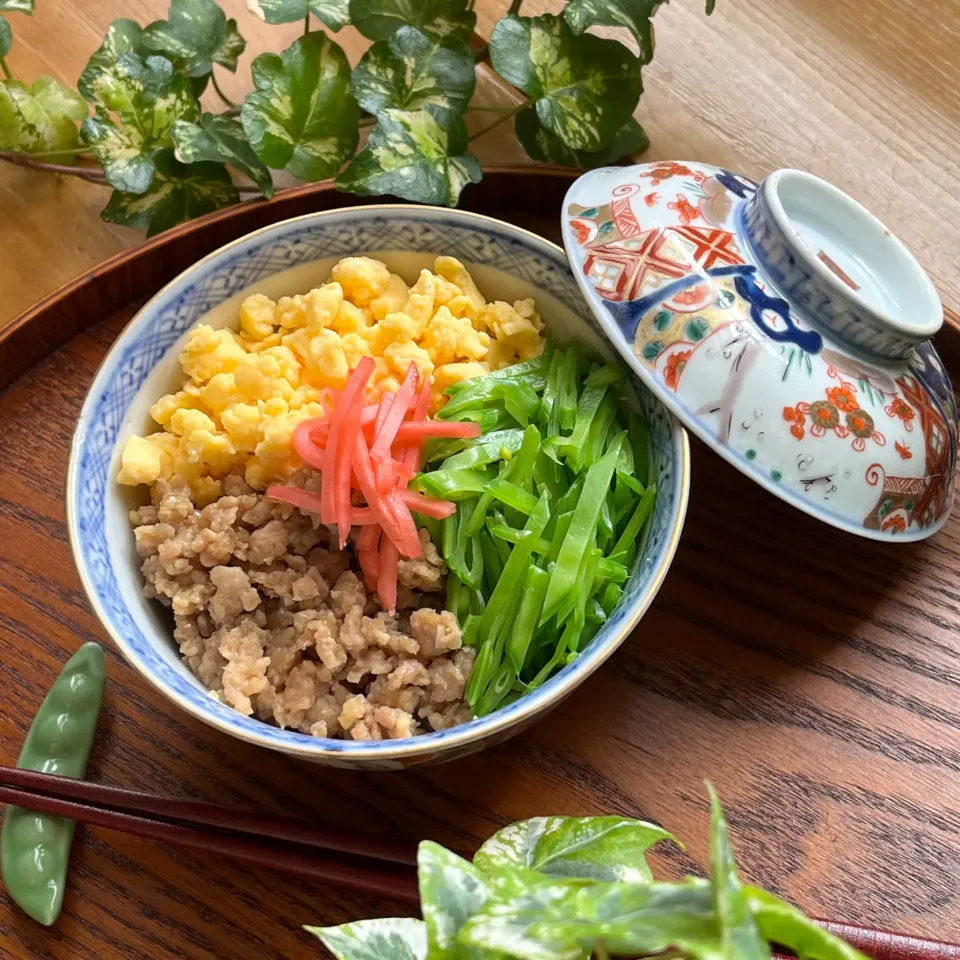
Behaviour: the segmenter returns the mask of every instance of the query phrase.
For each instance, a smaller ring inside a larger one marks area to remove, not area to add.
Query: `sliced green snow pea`
[[[494,470],[456,470],[440,470],[429,473],[418,474],[412,481],[412,486],[421,492],[438,498],[456,501],[482,493],[495,476]]]
[[[571,469],[577,472],[582,468],[585,453],[592,423],[607,393],[607,384],[597,386],[587,386],[581,394],[578,403],[576,418],[571,435],[557,442],[557,448],[564,456]]]
[[[560,429],[571,432],[576,422],[578,398],[579,364],[580,355],[578,346],[575,341],[562,356],[562,360],[558,374],[556,408],[558,412],[558,420]]]
[[[616,446],[589,468],[585,476],[582,493],[577,503],[571,523],[560,549],[545,599],[541,622],[554,614],[569,591],[573,588],[585,551],[595,536],[600,512],[610,486],[620,449]]]
[[[604,397],[591,423],[588,436],[582,452],[582,465],[588,467],[598,460],[604,451],[607,437],[617,411],[615,397],[608,392]]]
[[[655,500],[656,489],[652,486],[646,489],[610,554],[611,558],[621,554],[626,555],[635,542],[647,518],[652,510]]]
[[[518,676],[524,667],[534,632],[537,626],[550,577],[545,569],[532,565],[528,568],[523,584],[523,593],[518,612],[506,641],[506,652],[515,672]]]
[[[511,482],[502,478],[498,478],[486,484],[486,491],[496,499],[508,506],[528,516],[532,513],[538,502],[537,497]]]
[[[441,470],[459,469],[481,467],[503,458],[503,451],[515,452],[519,449],[525,433],[519,429],[496,431],[489,435],[473,441],[470,446],[446,458],[440,466]]]
[[[104,653],[98,644],[90,642],[83,645],[64,666],[39,709],[31,726],[17,762],[19,768],[74,778],[84,778],[97,726],[105,681]],[[55,922],[61,911],[70,852],[75,826],[74,821],[10,805],[6,807],[0,839],[0,870],[8,894],[29,916],[48,927]]]

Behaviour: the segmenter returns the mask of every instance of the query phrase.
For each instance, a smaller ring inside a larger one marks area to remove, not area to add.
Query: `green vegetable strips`
[[[98,644],[90,642],[83,645],[65,665],[36,714],[20,754],[17,766],[24,769],[76,778],[84,778],[97,726],[105,680],[103,651]],[[0,870],[8,894],[30,917],[47,926],[52,925],[60,914],[65,888],[66,874],[75,825],[74,821],[35,812],[11,805],[6,808],[0,840]]]
[[[418,491],[457,502],[457,514],[430,528],[449,569],[446,605],[460,620],[466,643],[476,647],[477,655],[465,697],[478,717],[543,682],[581,652],[618,603],[657,495],[650,479],[649,435],[622,365],[590,359],[576,344],[563,348],[548,344],[542,356],[483,377],[460,382],[448,389],[449,402],[437,417],[480,423],[484,432],[477,440],[440,440],[427,450],[427,467],[413,482]]]

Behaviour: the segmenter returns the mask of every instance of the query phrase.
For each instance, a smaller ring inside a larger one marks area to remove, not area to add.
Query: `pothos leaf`
[[[572,886],[562,881],[549,881],[530,885],[508,900],[495,900],[488,903],[462,926],[457,937],[461,944],[499,953],[522,960],[579,960],[588,956],[573,936],[538,935],[537,926],[553,915],[559,920],[563,913],[553,913],[570,895]]]
[[[0,0],[0,11],[7,12],[20,12],[28,14],[33,14],[35,7],[35,0]]]
[[[179,119],[171,129],[177,159],[185,163],[204,161],[226,163],[248,175],[260,188],[266,197],[272,197],[274,189],[272,179],[268,169],[258,158],[247,141],[241,124],[229,118],[204,113],[199,124]]]
[[[247,0],[247,7],[250,12],[268,24],[279,24],[304,20],[308,13],[314,13],[330,30],[337,31],[350,22],[348,0]]]
[[[811,960],[867,960],[864,956],[844,941],[838,938],[783,900],[765,891],[748,886],[745,889],[748,904],[761,934],[766,940],[789,948],[796,956]]]
[[[269,167],[287,170],[300,180],[313,181],[333,176],[356,148],[358,137],[359,107],[349,92],[350,68],[342,49],[322,32],[313,32],[300,37],[282,55],[264,54],[253,60],[252,73],[256,89],[246,98],[241,115],[243,127],[255,153]]]
[[[467,0],[349,0],[351,23],[366,37],[373,40],[386,40],[403,25],[417,26],[432,37],[453,37],[468,41],[476,23],[476,14],[467,9]]]
[[[318,937],[338,960],[425,960],[427,953],[427,941],[426,928],[423,921],[410,918],[387,918],[364,920],[326,928],[306,926],[306,930]]]
[[[435,960],[443,960],[457,956],[456,936],[461,927],[490,900],[491,889],[482,872],[470,863],[435,843],[424,841],[418,847],[418,878],[422,912],[427,928],[429,956]]]
[[[4,16],[0,15],[0,57],[5,57],[9,52],[11,48],[13,39],[12,31],[8,21]]]
[[[436,116],[442,113],[462,114],[473,95],[476,79],[474,61],[468,45],[455,38],[433,39],[416,27],[402,25],[390,39],[375,42],[353,70],[351,90],[361,107],[375,115],[388,108],[414,110],[430,106]]]
[[[236,70],[238,56],[242,53],[246,44],[238,31],[236,20],[228,19],[215,0],[171,0],[167,21],[155,21],[143,30],[143,44],[149,49],[162,53],[179,62],[189,76],[199,77],[210,74],[213,62],[232,71]]]
[[[575,942],[589,954],[602,942],[611,955],[652,956],[674,947],[695,960],[723,960],[720,937],[709,885],[702,880],[690,880],[685,883],[647,884],[599,883],[573,891],[530,929],[530,935],[543,942]]]
[[[78,90],[85,99],[91,102],[96,102],[95,84],[102,75],[113,71],[119,58],[126,53],[134,53],[143,56],[150,55],[142,43],[142,29],[135,21],[128,19],[117,19],[111,23],[100,46],[91,56],[78,82]]]
[[[527,107],[518,114],[515,121],[515,130],[519,141],[529,156],[534,160],[583,169],[589,169],[614,164],[623,157],[639,153],[649,148],[649,140],[640,124],[632,116],[605,148],[596,152],[579,151],[567,147],[562,140],[542,125],[533,107]]]
[[[566,21],[575,34],[581,34],[591,26],[619,26],[627,28],[634,36],[638,44],[642,63],[649,63],[652,58],[654,50],[654,39],[651,18],[662,0],[570,0],[564,8],[563,14]]]
[[[568,146],[578,150],[597,151],[605,147],[631,116],[642,90],[640,61],[621,44],[588,34],[575,36],[563,18],[551,15],[529,18],[509,14],[498,22],[491,37],[490,49],[493,66],[502,77],[525,92],[534,101],[537,114],[544,126],[559,137]]]
[[[155,174],[146,192],[137,194],[115,190],[101,214],[102,220],[131,227],[147,228],[147,236],[153,236],[177,224],[238,202],[239,196],[226,169],[222,164],[207,162],[183,164],[176,160],[172,149],[167,148],[158,152],[154,158]]]
[[[719,923],[724,957],[728,960],[769,960],[771,954],[769,944],[761,935],[749,907],[747,898],[736,869],[726,820],[718,798],[712,787],[708,784],[711,802],[710,865],[710,880],[714,909]]]
[[[123,53],[112,70],[100,73],[92,83],[92,91],[97,107],[96,115],[83,123],[81,134],[103,166],[106,179],[115,189],[132,193],[142,193],[149,189],[154,176],[154,155],[158,149],[171,143],[170,131],[176,119],[195,120],[199,111],[187,78],[174,74],[170,61],[163,57],[152,56],[144,60],[135,53]]]
[[[336,184],[341,189],[361,195],[392,195],[416,202],[455,206],[463,187],[483,177],[476,157],[462,154],[467,146],[466,130],[460,117],[435,117],[429,110],[405,111],[386,109],[381,113],[365,148],[337,178]]]
[[[648,882],[653,878],[645,859],[646,852],[657,843],[674,838],[665,830],[656,824],[614,816],[577,818],[555,816],[519,822],[502,829],[484,843],[475,855],[474,864],[482,870],[518,865],[552,876],[611,881]]]
[[[41,76],[30,87],[19,81],[11,79],[0,81],[0,149],[28,153],[48,153],[51,159],[73,161],[72,149],[78,144],[77,121],[87,116],[88,107],[76,93],[49,76]]]

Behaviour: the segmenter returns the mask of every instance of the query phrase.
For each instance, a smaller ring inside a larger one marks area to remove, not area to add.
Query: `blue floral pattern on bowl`
[[[464,755],[515,734],[562,699],[599,666],[629,634],[653,600],[672,559],[685,515],[689,482],[689,452],[685,432],[654,396],[637,382],[641,406],[648,423],[657,471],[658,496],[639,558],[619,606],[582,655],[541,688],[492,715],[455,728],[401,741],[359,742],[308,737],[245,717],[216,701],[182,665],[167,624],[140,594],[141,578],[122,498],[114,480],[120,449],[137,409],[144,411],[156,394],[148,380],[159,366],[174,368],[177,341],[218,304],[272,275],[317,260],[359,253],[408,251],[450,254],[466,262],[500,269],[549,292],[575,314],[584,331],[576,337],[602,344],[604,335],[582,296],[561,249],[537,236],[479,215],[421,207],[372,206],[314,214],[267,227],[208,256],[156,295],[125,329],[104,361],[81,412],[71,452],[67,489],[68,526],[77,565],[87,594],[108,633],[134,667],[169,698],[195,716],[231,735],[307,759],[344,766],[395,768]]]

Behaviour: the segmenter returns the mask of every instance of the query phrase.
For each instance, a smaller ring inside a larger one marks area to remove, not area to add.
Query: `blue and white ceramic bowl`
[[[115,483],[121,449],[129,435],[149,429],[148,408],[180,379],[178,356],[185,333],[201,320],[222,327],[234,321],[242,298],[256,290],[274,297],[305,290],[327,279],[331,265],[345,255],[372,254],[410,280],[439,253],[456,256],[469,266],[481,288],[492,300],[535,296],[546,323],[562,339],[573,338],[609,353],[602,331],[581,294],[561,249],[537,236],[494,219],[455,210],[384,205],[317,213],[273,225],[236,241],[203,259],[156,295],[129,324],[107,355],[83,406],[72,447],[67,484],[68,528],[76,563],[88,597],[104,627],[130,663],[165,696],[197,718],[232,736],[301,758],[345,767],[396,768],[457,757],[506,739],[548,711],[596,670],[631,633],[656,595],[674,555],[685,514],[689,483],[689,453],[686,433],[657,400],[638,383],[641,405],[650,426],[659,496],[636,567],[626,585],[619,607],[579,658],[535,692],[486,717],[452,729],[403,740],[360,742],[314,738],[245,717],[214,700],[181,662],[166,611],[142,596],[142,579],[128,517],[132,492]]]

